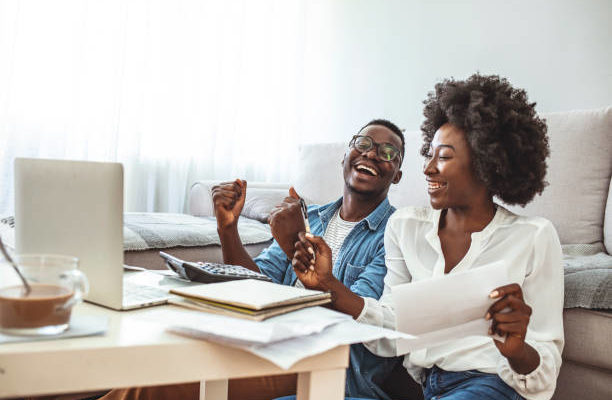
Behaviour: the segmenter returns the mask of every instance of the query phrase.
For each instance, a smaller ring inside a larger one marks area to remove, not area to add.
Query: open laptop
[[[135,271],[124,274],[123,255],[123,167],[121,163],[74,161],[44,159],[16,158],[15,165],[15,245],[17,254],[39,253],[71,255],[79,258],[79,268],[88,278],[90,289],[84,300],[118,310],[125,310],[166,303],[169,297],[168,292],[154,285],[146,286],[134,282]]]

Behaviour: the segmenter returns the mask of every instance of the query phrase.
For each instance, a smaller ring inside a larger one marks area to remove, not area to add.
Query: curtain
[[[299,136],[303,134],[300,127],[302,94],[304,90],[305,0],[196,0],[58,0],[22,1],[0,0],[0,215],[13,213],[13,159],[18,156],[123,162],[125,170],[125,210],[131,211],[185,212],[189,185],[198,179],[231,179],[237,177],[260,181],[287,181],[291,175]]]

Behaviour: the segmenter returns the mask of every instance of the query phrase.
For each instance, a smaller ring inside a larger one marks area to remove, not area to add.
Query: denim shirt
[[[354,293],[360,296],[378,299],[382,294],[386,272],[384,244],[384,233],[387,220],[395,210],[386,198],[365,218],[356,224],[344,240],[333,267],[333,275]],[[361,344],[353,344],[350,351],[350,366],[347,371],[346,384],[346,396],[377,399],[389,399],[380,386],[397,362],[401,362],[401,358],[383,358],[374,355]],[[275,240],[272,245],[263,251],[254,261],[262,272],[279,284],[294,285],[297,278],[290,261]],[[342,204],[342,198],[334,202],[322,206],[312,205],[307,209],[311,231],[314,235],[323,236],[329,222]]]

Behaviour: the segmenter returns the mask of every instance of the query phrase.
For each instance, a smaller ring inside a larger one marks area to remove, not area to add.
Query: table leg
[[[297,400],[317,400],[321,399],[332,400],[343,400],[345,392],[345,369],[335,369],[320,371],[306,372],[298,374],[297,391]]]
[[[224,380],[200,381],[200,400],[227,400],[228,394],[228,379]]]

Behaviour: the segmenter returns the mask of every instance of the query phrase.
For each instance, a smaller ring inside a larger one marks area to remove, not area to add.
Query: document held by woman
[[[488,335],[490,321],[485,320],[485,314],[494,301],[488,296],[494,289],[511,283],[506,266],[503,262],[496,262],[462,272],[451,273],[439,278],[430,279],[392,286],[392,299],[396,313],[397,330],[415,336],[409,339],[397,339],[397,355],[405,354],[414,350],[430,347],[468,336],[488,336],[503,341],[501,337]]]

